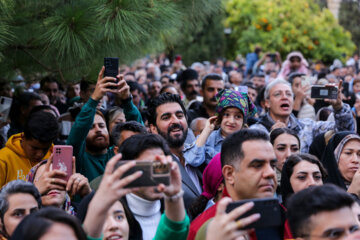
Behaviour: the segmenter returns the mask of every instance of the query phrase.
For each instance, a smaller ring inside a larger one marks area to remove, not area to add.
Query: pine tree
[[[61,0],[0,0],[0,69],[3,77],[10,77],[17,69],[26,77],[30,77],[35,74],[54,74],[63,82],[69,82],[77,80],[82,76],[96,74],[103,62],[103,56],[116,56],[120,58],[121,63],[127,63],[139,57],[162,50],[168,45],[175,44],[181,36],[184,28],[195,28],[197,24],[204,22],[210,16],[219,12],[222,0]]]

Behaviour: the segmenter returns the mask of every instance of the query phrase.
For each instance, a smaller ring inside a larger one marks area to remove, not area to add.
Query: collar
[[[221,128],[217,129],[219,130],[216,130],[214,134],[215,134],[215,145],[217,145],[224,140],[224,138],[221,134]]]
[[[126,199],[129,207],[132,212],[136,215],[147,217],[152,216],[158,213],[160,213],[161,205],[161,204],[160,200],[150,201],[144,199],[132,193],[126,195]]]

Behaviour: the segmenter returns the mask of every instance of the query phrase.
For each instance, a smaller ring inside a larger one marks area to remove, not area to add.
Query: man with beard
[[[222,90],[224,87],[224,81],[220,75],[216,74],[209,74],[204,77],[204,78],[202,82],[201,90],[200,92],[203,97],[203,101],[202,104],[199,104],[194,108],[188,111],[188,125],[189,123],[189,126],[193,119],[200,117],[207,118],[214,116],[216,111],[215,110],[217,103],[215,96],[216,96],[218,92]]]
[[[184,142],[187,136],[188,131],[188,127],[186,119],[186,111],[179,96],[166,93],[164,93],[155,98],[149,103],[148,110],[149,116],[148,120],[151,133],[158,134],[165,138],[175,161],[178,163],[182,177],[182,188],[184,191],[184,198],[185,208],[188,209],[193,201],[201,194],[201,173],[198,169],[188,165],[186,160],[183,154],[189,146],[185,146]]]
[[[180,73],[177,77],[176,82],[180,83],[181,89],[184,93],[185,94],[185,98],[183,102],[186,108],[188,108],[196,101],[202,101],[202,98],[199,96],[200,84],[198,77],[198,73],[194,70],[189,68]]]
[[[90,181],[103,173],[107,162],[114,154],[113,147],[108,148],[109,146],[109,135],[104,116],[97,108],[99,102],[108,91],[118,95],[117,96],[123,100],[123,104],[128,104],[123,110],[132,111],[137,108],[132,103],[129,87],[126,83],[124,79],[120,79],[118,83],[114,83],[115,79],[111,77],[103,77],[104,67],[100,71],[95,89],[88,101],[82,108],[80,112],[77,116],[74,124],[67,140],[67,145],[73,145],[73,153],[76,158],[76,170],[90,180]]]

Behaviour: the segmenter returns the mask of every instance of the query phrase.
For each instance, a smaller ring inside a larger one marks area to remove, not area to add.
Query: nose
[[[358,156],[358,155],[355,151],[352,156],[351,162],[352,160],[353,163],[357,163],[357,165],[360,161],[360,156]]]
[[[315,180],[314,180],[313,176],[310,176],[307,181],[307,187],[315,186],[316,184]]]
[[[291,150],[289,146],[287,149],[286,147],[285,156],[285,162],[286,160],[291,154]]]
[[[271,163],[267,164],[266,164],[265,168],[264,166],[263,177],[267,179],[271,179],[275,177],[275,172],[274,168],[269,164]]]
[[[109,231],[117,231],[119,228],[119,222],[115,220],[114,216],[113,218],[112,216],[110,221],[109,219]]]

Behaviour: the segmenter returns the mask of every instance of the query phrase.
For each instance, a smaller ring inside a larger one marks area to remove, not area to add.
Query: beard
[[[178,124],[172,124],[172,125],[168,127],[167,132],[162,132],[158,127],[157,129],[158,133],[166,140],[170,148],[177,148],[182,147],[186,139],[188,131],[188,129],[184,129],[182,125]],[[175,129],[180,129],[182,133],[181,135],[173,136],[171,135],[171,131]]]
[[[97,135],[92,138],[86,138],[86,148],[90,150],[92,152],[98,152],[103,151],[103,150],[108,148],[109,144],[109,138],[106,136],[101,135]],[[104,137],[102,141],[96,141],[94,140],[98,137],[100,136]]]

